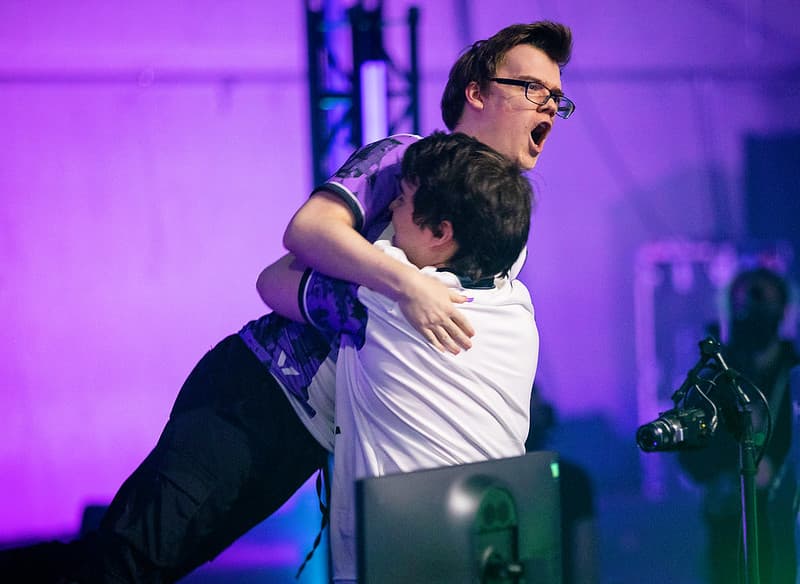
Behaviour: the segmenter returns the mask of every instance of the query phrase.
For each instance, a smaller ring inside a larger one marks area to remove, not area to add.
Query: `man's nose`
[[[551,118],[555,116],[558,108],[557,100],[556,96],[551,94],[547,99],[543,105],[541,105],[539,111],[545,111],[549,114]]]

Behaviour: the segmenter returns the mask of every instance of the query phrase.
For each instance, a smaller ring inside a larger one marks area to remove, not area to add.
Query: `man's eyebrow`
[[[520,75],[519,79],[526,81],[532,81],[540,84],[555,94],[559,95],[563,95],[563,91],[560,87],[554,88],[549,87],[544,81],[536,77],[527,75]]]

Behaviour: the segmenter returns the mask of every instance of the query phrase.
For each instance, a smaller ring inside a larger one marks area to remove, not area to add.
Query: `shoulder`
[[[532,314],[534,313],[533,305],[530,293],[527,287],[521,280],[505,277],[497,277],[495,280],[495,288],[490,291],[487,295],[488,301],[496,304],[505,305],[518,305],[524,308]]]
[[[408,259],[404,251],[399,248],[394,246],[389,240],[378,240],[372,244],[376,248],[382,251],[394,259],[403,263],[413,266]]]
[[[395,134],[364,146],[354,152],[336,173],[336,178],[355,178],[374,173],[381,168],[399,162],[408,146],[419,140],[420,136],[409,134]]]

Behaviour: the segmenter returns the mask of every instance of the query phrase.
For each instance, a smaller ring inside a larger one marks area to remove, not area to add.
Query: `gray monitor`
[[[364,584],[399,584],[536,583],[559,584],[561,580],[561,537],[558,459],[555,453],[542,451],[511,458],[363,479],[356,482],[357,544],[359,583]]]

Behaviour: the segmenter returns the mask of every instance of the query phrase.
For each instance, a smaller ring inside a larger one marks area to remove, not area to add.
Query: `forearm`
[[[305,269],[291,254],[287,254],[266,268],[259,274],[256,285],[259,295],[264,303],[277,313],[294,321],[303,322],[304,319],[298,303],[298,289]]]
[[[394,260],[375,247],[353,228],[353,220],[349,210],[333,195],[322,193],[314,196],[293,218],[284,236],[284,245],[302,263],[327,275],[368,287],[394,300],[400,300],[408,295],[409,281],[421,277],[417,270]]]
[[[310,198],[294,216],[284,236],[284,244],[301,262],[324,274],[370,288],[397,302],[401,310],[411,324],[437,349],[458,353],[461,348],[469,348],[474,331],[464,317],[454,308],[453,303],[466,301],[464,297],[447,289],[442,283],[421,274],[416,268],[396,261],[376,248],[354,229],[354,218],[350,209],[333,193],[319,192]]]

